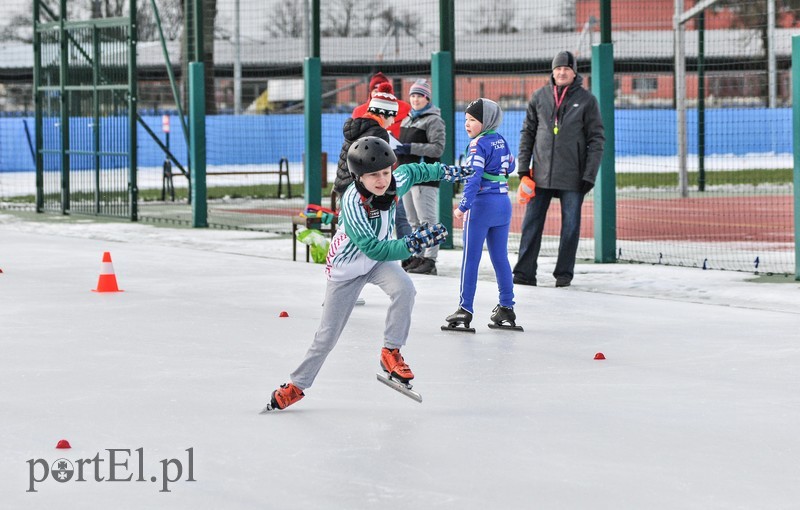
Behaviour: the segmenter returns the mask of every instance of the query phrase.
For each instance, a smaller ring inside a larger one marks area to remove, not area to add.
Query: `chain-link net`
[[[611,1],[614,52],[618,256],[621,260],[790,273],[793,265],[791,107],[791,37],[800,25],[800,3],[796,0],[721,0],[684,20],[685,37],[676,59],[673,0],[645,2]],[[307,1],[224,2],[204,0],[202,19],[206,86],[207,182],[210,225],[289,232],[292,218],[303,210],[305,148],[303,61],[310,52]],[[587,87],[591,82],[591,47],[600,41],[600,1],[516,1],[496,6],[475,1],[455,2],[455,160],[469,142],[462,127],[464,105],[479,96],[494,99],[505,109],[500,130],[516,153],[527,103],[534,91],[548,82],[552,57],[561,49],[574,52]],[[355,107],[367,101],[369,78],[379,70],[389,77],[398,98],[407,99],[409,86],[418,78],[430,78],[432,54],[441,49],[439,0],[414,0],[400,4],[377,0],[333,0],[321,2],[320,29],[322,110],[323,206],[328,199],[343,138],[341,128]],[[194,5],[190,0],[157,0],[160,31],[152,2],[139,0],[138,88],[140,121],[138,163],[141,218],[191,221],[186,126],[187,61],[195,56]],[[580,258],[593,259],[593,193],[584,204]],[[0,142],[20,144],[30,130],[20,117],[0,118]],[[560,224],[557,200],[548,215],[542,254],[556,254]],[[29,165],[24,154],[10,158],[0,148],[0,170]],[[510,249],[517,249],[523,209],[515,203]],[[20,193],[5,174],[0,174],[0,195]],[[675,86],[679,66],[685,65],[684,89]],[[51,96],[49,106],[57,123],[58,98]],[[49,166],[58,186],[58,159]],[[679,110],[685,111],[685,125],[678,125]],[[679,151],[685,135],[685,158]]]
[[[617,240],[619,259],[710,268],[790,273],[793,269],[791,92],[789,86],[791,37],[798,23],[800,3],[775,1],[774,28],[766,21],[770,2],[762,0],[720,1],[684,21],[684,44],[675,49],[674,10],[667,2],[644,2],[635,7],[613,2],[616,103]],[[685,65],[685,93],[676,90],[676,67]],[[681,158],[680,137],[686,137],[686,158]],[[685,110],[685,125],[679,125],[677,110]]]

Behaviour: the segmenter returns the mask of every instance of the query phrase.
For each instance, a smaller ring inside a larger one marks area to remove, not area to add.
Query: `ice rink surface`
[[[579,264],[572,288],[553,289],[551,260],[543,259],[539,287],[516,287],[516,309],[523,333],[490,330],[485,326],[498,294],[485,256],[478,288],[474,335],[440,332],[444,317],[457,308],[459,252],[442,252],[439,277],[412,275],[418,292],[409,341],[402,353],[416,374],[415,387],[425,399],[421,405],[375,381],[387,299],[375,286],[366,288],[340,341],[305,399],[285,411],[258,415],[271,393],[299,363],[318,326],[325,280],[321,265],[290,261],[291,240],[248,232],[161,228],[150,225],[50,218],[35,222],[0,213],[0,507],[11,509],[391,509],[797,509],[800,497],[800,284],[790,280],[761,281],[751,274],[629,264]],[[94,293],[104,251],[111,253],[121,293]],[[72,449],[55,449],[60,438],[70,441]]]

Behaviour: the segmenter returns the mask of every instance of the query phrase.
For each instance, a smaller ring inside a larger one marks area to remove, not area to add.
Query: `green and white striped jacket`
[[[378,262],[407,259],[411,254],[404,240],[394,238],[396,201],[385,211],[369,208],[352,182],[342,196],[337,231],[333,238],[327,255],[325,271],[329,280],[336,281],[346,281],[368,273]],[[398,166],[393,173],[396,183],[396,193],[398,198],[410,190],[414,184],[441,179],[444,173],[439,164],[410,163]]]

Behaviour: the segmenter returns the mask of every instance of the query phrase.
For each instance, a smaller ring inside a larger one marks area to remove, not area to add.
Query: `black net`
[[[788,85],[791,59],[790,39],[798,20],[798,2],[775,2],[774,28],[767,24],[768,1],[721,1],[685,20],[684,44],[675,48],[674,9],[665,2],[640,3],[638,7],[620,1],[612,4],[621,22],[613,24],[616,100],[617,243],[621,260],[713,268],[788,273],[793,270],[792,200],[791,93]],[[684,90],[676,90],[677,68],[685,64]],[[680,138],[685,136],[686,148],[683,158],[679,147]],[[685,121],[681,125],[678,110],[685,111]]]

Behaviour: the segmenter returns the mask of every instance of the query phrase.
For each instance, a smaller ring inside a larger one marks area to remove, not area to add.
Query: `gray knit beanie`
[[[562,51],[557,54],[552,61],[551,70],[554,70],[558,67],[564,66],[569,67],[577,74],[577,62],[574,56],[571,52],[567,51]]]

